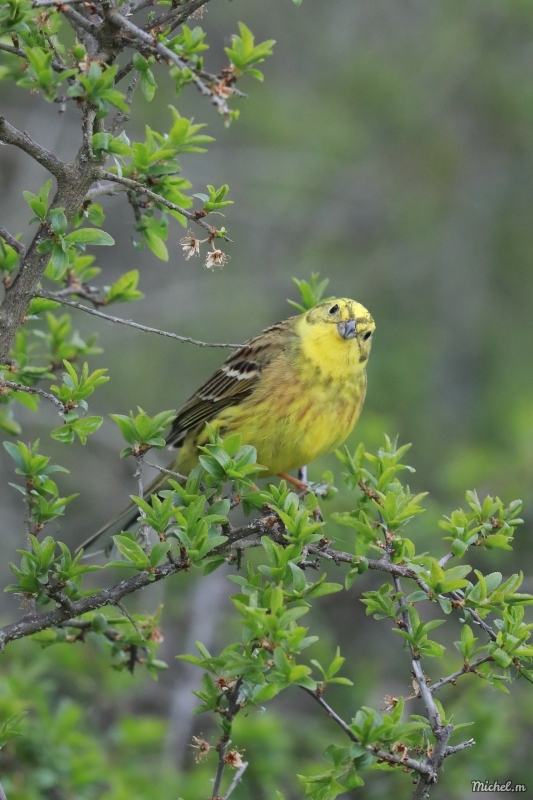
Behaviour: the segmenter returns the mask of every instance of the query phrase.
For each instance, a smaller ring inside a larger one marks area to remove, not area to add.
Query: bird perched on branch
[[[359,302],[343,298],[323,302],[304,313],[271,326],[236,350],[178,412],[167,439],[168,446],[181,449],[170,469],[187,474],[198,464],[198,448],[207,443],[206,422],[216,425],[221,435],[241,434],[243,443],[253,445],[257,451],[257,462],[267,468],[263,475],[278,475],[297,485],[298,481],[285,473],[303,466],[340,446],[349,435],[359,416],[365,399],[367,380],[366,371],[375,325],[372,316]],[[120,522],[123,529],[136,518],[139,509],[133,505],[84,543],[85,548]],[[146,490],[145,497],[161,489],[168,478],[162,473]]]

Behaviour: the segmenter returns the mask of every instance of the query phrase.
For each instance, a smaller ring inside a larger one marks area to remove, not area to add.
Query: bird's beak
[[[345,339],[350,339],[355,338],[357,334],[356,321],[354,320],[350,320],[338,323],[337,327],[340,335]]]

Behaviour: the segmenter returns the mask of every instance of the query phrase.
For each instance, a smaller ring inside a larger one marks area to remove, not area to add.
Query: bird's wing
[[[250,340],[242,347],[232,353],[222,366],[187,402],[179,411],[167,439],[167,443],[173,447],[180,447],[188,431],[215,418],[223,409],[241,402],[252,393],[264,369],[285,350],[293,333],[293,317],[266,329],[262,333]]]

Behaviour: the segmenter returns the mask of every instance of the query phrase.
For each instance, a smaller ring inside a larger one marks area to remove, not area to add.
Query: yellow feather
[[[344,442],[358,419],[366,394],[366,363],[370,349],[370,339],[363,341],[362,336],[374,330],[375,325],[368,311],[356,301],[343,299],[329,302],[289,321],[286,335],[249,396],[240,402],[223,409],[212,421],[219,426],[222,435],[241,434],[244,443],[253,445],[257,450],[257,461],[268,469],[263,475],[271,475],[296,469],[335,449]],[[198,446],[205,443],[207,438],[203,428],[190,431],[174,466],[177,471],[188,473],[198,462]],[[346,340],[339,334],[338,323],[356,319],[358,336]],[[340,307],[333,319],[328,311],[336,305]],[[261,343],[260,335],[254,340],[255,346]]]

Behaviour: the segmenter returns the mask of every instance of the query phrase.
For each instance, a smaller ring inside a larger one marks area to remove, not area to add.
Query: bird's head
[[[346,298],[335,298],[317,305],[303,316],[313,338],[313,334],[324,343],[329,342],[332,349],[336,350],[340,347],[349,348],[350,355],[357,355],[356,360],[362,364],[368,360],[375,328],[375,322],[366,308],[356,301]]]

